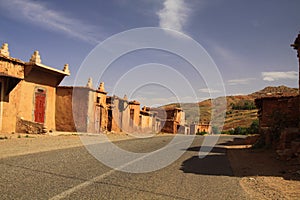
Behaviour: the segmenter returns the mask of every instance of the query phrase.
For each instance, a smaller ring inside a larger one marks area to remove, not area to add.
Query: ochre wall
[[[56,117],[55,115],[56,129],[58,131],[67,131],[72,132],[76,131],[76,129],[73,117],[72,108],[72,96],[73,88],[62,88],[58,87],[56,91]]]
[[[7,133],[11,132],[15,132],[16,128],[17,118],[22,118],[29,121],[35,121],[34,117],[35,101],[35,90],[38,88],[44,89],[46,92],[45,120],[45,123],[44,123],[48,130],[55,130],[55,89],[54,87],[27,82],[26,80],[22,80],[8,95],[3,95],[2,110],[2,128],[1,132]]]
[[[287,127],[298,127],[299,117],[298,107],[299,103],[299,97],[297,96],[298,97],[293,97],[269,98],[265,98],[261,100],[262,102],[259,118],[260,118],[260,127],[270,127],[274,124],[278,123],[278,121],[282,120],[282,123]]]
[[[0,127],[1,127],[1,132],[6,133],[8,133],[15,132],[16,128],[16,124],[17,114],[18,112],[21,99],[20,97],[19,99],[20,89],[20,85],[17,85],[11,92],[9,95],[4,95],[5,91],[2,90],[2,99],[0,107],[2,114],[2,123]],[[6,88],[5,87],[5,83],[3,82],[2,83],[2,89]],[[2,80],[4,79],[0,78],[0,81],[4,81]]]
[[[17,116],[21,118],[22,116],[24,120],[33,121],[35,121],[34,117],[35,101],[35,93],[37,89],[41,89],[45,90],[46,94],[45,118],[45,120],[44,124],[47,128],[49,130],[55,130],[55,118],[56,88],[54,87],[32,83],[33,82],[22,81],[20,85],[21,85],[21,90],[19,98],[20,98],[19,105],[19,110]]]
[[[11,61],[17,59],[13,59],[11,60],[0,57],[0,73],[20,78],[24,79],[24,65],[18,62]]]
[[[89,93],[89,89],[85,88],[75,88],[73,91],[73,87],[58,87],[56,94],[56,115],[55,119],[56,123],[56,130],[61,131],[68,131],[75,132],[73,131],[83,132],[87,132],[87,117],[88,109]]]

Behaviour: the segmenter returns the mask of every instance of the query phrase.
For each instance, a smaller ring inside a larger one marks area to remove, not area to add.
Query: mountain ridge
[[[298,96],[299,92],[298,88],[292,88],[282,85],[280,86],[268,86],[258,91],[245,95],[234,95],[226,96],[227,108],[223,130],[227,130],[238,127],[248,127],[255,120],[257,120],[257,109],[254,102],[256,98],[272,97],[291,96]],[[170,108],[181,107],[185,112],[187,125],[188,124],[200,122],[204,122],[208,123],[211,119],[211,101],[223,97],[219,97],[214,99],[209,99],[196,103],[184,103],[168,104],[160,107],[165,108]],[[200,115],[197,113],[200,112]]]

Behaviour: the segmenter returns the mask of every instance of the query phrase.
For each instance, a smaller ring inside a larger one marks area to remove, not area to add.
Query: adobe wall
[[[58,77],[50,73],[47,73],[42,69],[38,67],[31,67],[30,65],[26,65],[25,68],[25,80],[28,82],[32,82],[41,85],[45,85],[55,87],[59,84]]]
[[[88,95],[86,103],[87,105],[87,114],[86,119],[87,127],[86,132],[94,133],[96,132],[95,129],[95,95],[94,91],[90,90],[89,90],[87,95]]]
[[[260,128],[265,127],[270,127],[277,123],[280,121],[287,127],[298,127],[299,117],[298,107],[299,103],[299,97],[282,97],[280,98],[265,98],[261,100],[261,107],[259,116],[260,120]]]
[[[139,123],[140,117],[139,119],[140,109],[140,104],[130,104],[129,107],[129,112],[132,108],[133,112],[133,121],[131,118],[130,120],[131,125],[132,124],[132,128],[131,126],[129,131],[138,131],[139,129]],[[132,120],[132,122],[131,121]]]
[[[0,59],[0,74],[3,74],[12,76],[17,77],[23,79],[24,77],[24,64],[21,63],[21,61],[17,61],[17,59],[13,59],[13,58],[6,59],[1,56]],[[15,60],[16,60],[16,62],[12,61]]]
[[[11,76],[17,77],[23,79],[24,77],[24,63],[21,62],[16,59],[9,58],[9,59],[6,58],[1,55],[0,60],[0,74],[4,74],[4,77],[0,77],[0,82],[2,87],[0,97],[1,97],[0,102],[0,132],[7,133],[15,132],[16,130],[16,122],[19,105],[21,99],[20,99],[18,94],[20,93],[20,86],[18,85],[11,91],[12,95],[6,95],[7,79],[6,75]]]
[[[37,84],[32,82],[22,81],[20,85],[21,85],[21,96],[18,97],[20,98],[19,111],[17,117],[23,118],[25,120],[31,121],[35,121],[34,113],[35,107],[35,92],[39,89],[45,90],[46,94],[45,118],[45,120],[44,124],[47,128],[49,130],[55,130],[55,115],[56,93],[56,88],[51,86]]]
[[[140,125],[141,132],[152,132],[152,117],[149,115],[141,113],[140,116],[141,116],[140,119],[141,121],[140,123],[141,127]]]
[[[63,131],[74,132],[76,131],[72,110],[72,96],[73,88],[62,88],[58,87],[56,90],[56,114],[55,118],[56,128],[57,131]]]
[[[106,94],[97,92],[98,93],[95,93],[96,100],[95,98],[94,102],[98,102],[97,101],[97,97],[101,98],[100,99],[100,102],[98,104],[96,103],[96,106],[100,106],[101,117],[100,118],[100,131],[107,131],[108,117],[108,109],[106,103]]]
[[[22,80],[8,95],[4,95],[4,100],[2,103],[2,132],[6,133],[15,132],[16,130],[17,118],[19,118],[30,121],[35,121],[34,117],[35,101],[34,103],[35,97],[35,93],[36,89],[41,88],[46,91],[46,95],[45,118],[45,123],[44,123],[48,130],[55,130],[55,88],[49,86],[41,85],[29,82]]]
[[[177,133],[177,124],[179,123],[177,123],[172,120],[169,120],[161,122],[163,123],[162,127],[163,126],[161,131],[167,133]]]
[[[126,130],[130,130],[130,112],[129,105],[128,103],[130,102],[125,102],[124,106],[125,105],[123,112],[121,112],[122,118],[121,127],[122,131],[126,132]]]
[[[61,131],[65,131],[76,132],[74,131],[83,132],[87,132],[87,120],[88,106],[87,102],[89,102],[89,89],[85,88],[75,88],[73,91],[73,87],[58,87],[56,93],[56,115],[55,119],[56,123],[56,130]],[[74,95],[74,100],[73,98]]]
[[[111,101],[113,107],[112,107],[111,111],[112,115],[110,117],[112,118],[109,118],[110,122],[108,123],[110,123],[110,127],[109,131],[116,132],[121,132],[121,116],[122,118],[119,108],[119,100],[117,99],[113,99],[112,102]]]
[[[16,128],[17,116],[21,99],[20,96],[21,92],[20,88],[22,87],[19,85],[17,85],[10,93],[9,95],[5,95],[4,91],[2,89],[2,96],[3,100],[4,101],[0,102],[1,106],[0,108],[2,113],[2,120],[0,120],[0,124],[2,121],[1,128],[1,132],[6,133],[16,132]],[[2,80],[4,79],[0,78],[0,82]],[[4,85],[1,87],[3,88],[6,86]],[[4,82],[1,83],[5,84]]]

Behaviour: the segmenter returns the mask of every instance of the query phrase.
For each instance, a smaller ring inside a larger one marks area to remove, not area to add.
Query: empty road
[[[181,136],[174,144],[171,136],[159,136],[161,137],[145,138],[120,141],[113,143],[121,149],[136,153],[143,153],[143,156],[132,159],[124,155],[118,156],[110,152],[109,147],[105,147],[105,143],[88,145],[88,150],[85,146],[5,158],[0,160],[0,199],[165,199],[249,199],[239,184],[239,177],[234,177],[226,153],[226,149],[221,146],[235,136],[220,136],[218,143],[205,158],[199,159],[199,149],[204,140],[204,136],[197,136],[188,148],[183,147],[191,141],[191,136]],[[105,163],[111,161],[116,167],[112,168],[105,165],[89,153],[94,145],[100,156],[106,157]],[[181,151],[183,153],[179,158],[166,167],[153,171],[151,169],[159,166]],[[164,153],[160,149],[166,145],[173,146]],[[131,173],[127,170],[139,171],[146,170],[151,171],[146,173]],[[91,141],[95,140],[90,136]],[[100,146],[105,148],[96,148]]]

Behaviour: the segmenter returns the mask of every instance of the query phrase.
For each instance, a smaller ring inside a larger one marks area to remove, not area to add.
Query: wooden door
[[[35,93],[35,110],[34,112],[35,122],[42,123],[44,123],[45,119],[45,113],[46,99],[46,95],[44,91],[39,91]]]

